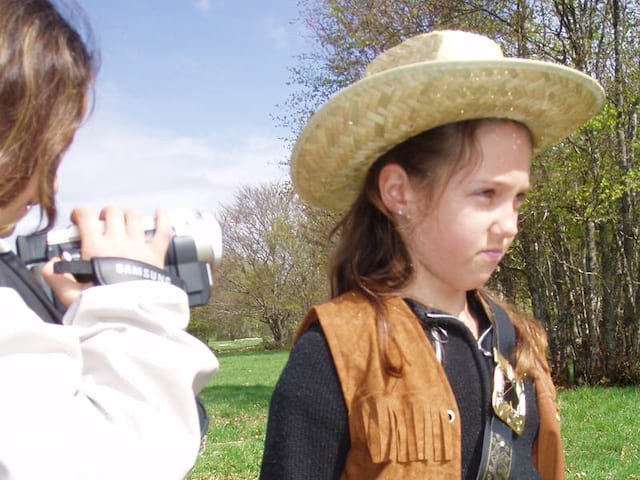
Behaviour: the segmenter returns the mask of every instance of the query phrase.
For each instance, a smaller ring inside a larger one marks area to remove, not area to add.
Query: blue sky
[[[270,118],[290,92],[287,67],[295,64],[295,55],[305,48],[303,27],[292,22],[298,15],[296,0],[77,0],[88,16],[94,30],[102,60],[96,88],[95,111],[80,131],[59,172],[59,205],[63,226],[72,207],[78,205],[102,206],[108,204],[132,207],[149,214],[156,208],[183,207],[217,211],[221,203],[230,203],[238,187],[285,178],[289,173],[278,164],[286,159],[288,153],[280,137],[290,135]]]
[[[174,132],[186,135],[226,137],[245,129],[275,133],[268,114],[275,111],[274,105],[286,97],[287,66],[291,64],[297,39],[291,22],[297,14],[296,0],[259,1],[251,0],[79,0],[90,16],[103,53],[103,66],[99,81],[99,91],[104,92],[99,106],[118,110],[147,125],[162,128],[170,127]]]

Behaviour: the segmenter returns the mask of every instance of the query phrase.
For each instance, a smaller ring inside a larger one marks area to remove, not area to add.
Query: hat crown
[[[366,69],[365,76],[369,76],[398,67],[424,62],[451,61],[493,60],[505,58],[499,45],[487,37],[469,32],[448,30],[446,31],[438,31],[422,34],[409,39],[382,53],[371,62]]]

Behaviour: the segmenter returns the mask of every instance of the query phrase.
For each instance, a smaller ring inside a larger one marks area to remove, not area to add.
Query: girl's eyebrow
[[[514,186],[511,182],[498,179],[478,179],[475,183],[480,186],[486,186],[507,188],[511,188]],[[528,182],[519,189],[522,192],[527,192],[531,190],[530,182]]]

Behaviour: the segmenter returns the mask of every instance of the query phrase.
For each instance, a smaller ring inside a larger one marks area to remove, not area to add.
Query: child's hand
[[[99,217],[93,209],[85,208],[74,209],[70,219],[76,224],[80,234],[81,246],[81,259],[86,260],[97,257],[119,257],[144,262],[163,269],[165,256],[171,237],[171,226],[168,218],[164,212],[156,212],[156,227],[154,236],[150,239],[146,239],[142,224],[142,216],[130,210],[124,210],[112,207],[107,207],[101,211]],[[81,291],[93,285],[89,283],[78,283],[71,274],[54,274],[52,265],[61,259],[53,258],[43,268],[43,276],[52,289],[57,298],[67,307],[79,296]]]

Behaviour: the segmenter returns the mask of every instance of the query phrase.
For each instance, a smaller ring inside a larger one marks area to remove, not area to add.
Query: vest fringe
[[[440,409],[430,408],[428,399],[414,395],[370,397],[362,402],[359,409],[361,430],[364,434],[373,463],[427,461],[437,463],[452,461],[454,455],[453,432],[448,413]]]

